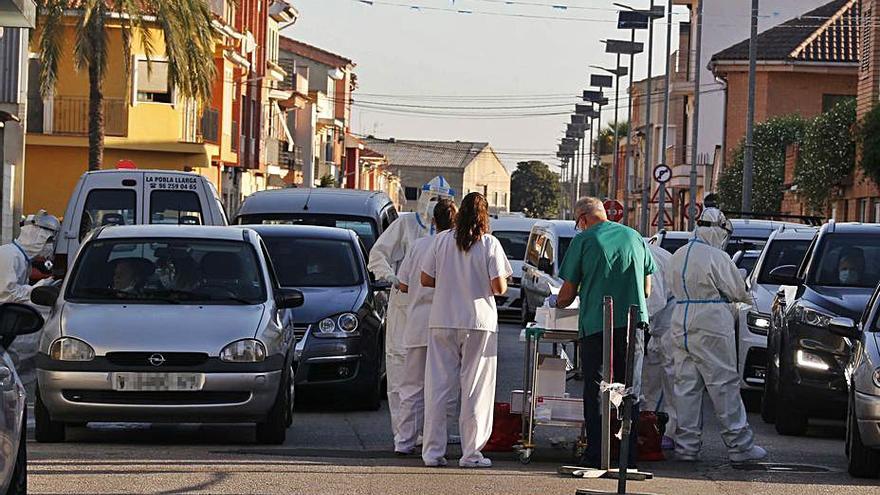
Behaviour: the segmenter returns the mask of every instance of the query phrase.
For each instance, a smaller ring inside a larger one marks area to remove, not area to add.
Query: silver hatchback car
[[[36,439],[41,442],[64,441],[66,425],[100,421],[165,422],[231,422],[256,423],[257,440],[262,443],[281,443],[292,420],[293,388],[292,370],[295,341],[290,309],[302,305],[302,292],[280,288],[262,239],[253,230],[228,227],[176,226],[148,225],[99,228],[86,239],[60,290],[50,286],[34,289],[32,302],[52,307],[41,338],[37,360],[38,392],[35,405]]]

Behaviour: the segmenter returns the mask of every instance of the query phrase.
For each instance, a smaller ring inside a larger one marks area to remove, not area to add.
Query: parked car
[[[295,360],[296,368],[295,383],[298,388],[324,392],[330,391],[339,392],[351,398],[353,404],[372,410],[380,408],[384,376],[385,298],[377,298],[375,293],[389,289],[386,283],[372,283],[367,267],[366,248],[355,233],[346,229],[309,226],[261,225],[251,227],[261,235],[272,259],[281,287],[300,289],[304,294],[306,302],[293,316],[294,333],[297,337]]]
[[[649,239],[648,244],[657,245],[669,252],[674,254],[678,249],[686,244],[692,236],[692,232],[682,231],[672,231],[662,230]]]
[[[290,310],[304,303],[301,291],[280,288],[262,239],[254,231],[240,228],[191,226],[177,227],[152,225],[100,228],[86,238],[61,289],[40,286],[32,291],[32,302],[53,308],[42,334],[36,361],[38,389],[35,404],[35,438],[41,442],[64,441],[66,425],[93,421],[206,422],[256,423],[257,440],[262,443],[281,443],[292,420],[294,336]]]
[[[858,477],[875,478],[880,476],[880,286],[878,286],[860,320],[855,321],[845,318],[835,318],[830,324],[842,335],[848,335],[853,345],[850,359],[846,367],[845,375],[848,387],[846,449],[849,474]]]
[[[499,312],[518,314],[521,310],[521,282],[526,250],[531,230],[538,220],[524,217],[503,216],[491,219],[490,226],[493,234],[501,244],[513,269],[513,278],[505,295],[496,297],[496,304]]]
[[[61,234],[57,235],[54,262],[57,271],[66,271],[68,258],[74,257],[80,244],[88,233],[101,226],[160,224],[189,225],[227,225],[227,218],[214,185],[203,176],[195,173],[159,170],[143,170],[119,169],[86,172],[80,178],[71,195],[63,218]]]
[[[249,196],[244,200],[234,222],[240,225],[269,224],[296,225],[311,225],[344,228],[352,230],[357,233],[369,251],[378,238],[398,216],[396,209],[388,196],[382,192],[329,188],[290,188],[286,189],[260,191]]]
[[[770,321],[772,303],[779,286],[770,280],[770,272],[779,266],[800,264],[818,229],[803,226],[795,228],[781,228],[770,236],[751,273],[746,279],[746,284],[753,302],[751,307],[740,310],[738,320],[738,361],[742,390],[762,393],[767,369],[767,337]]]
[[[32,334],[40,330],[43,324],[43,318],[36,310],[26,305],[10,303],[0,305],[0,450],[2,457],[0,464],[0,493],[14,495],[27,494],[27,394],[10,357],[6,351],[17,336]]]
[[[771,271],[769,281],[782,286],[773,301],[768,339],[768,369],[762,405],[762,417],[775,422],[777,432],[784,435],[799,435],[804,433],[811,417],[843,418],[846,412],[847,390],[844,369],[850,358],[849,334],[840,332],[832,322],[839,317],[858,320],[880,278],[880,266],[876,262],[880,257],[880,224],[838,224],[831,222],[822,227],[810,246],[800,266],[784,265]]]
[[[577,233],[574,221],[557,220],[537,221],[532,229],[529,237],[523,269],[522,284],[521,288],[522,294],[521,321],[524,326],[534,320],[536,309],[543,305],[544,301],[551,293],[551,288],[560,289],[564,281],[557,275],[570,243]]]

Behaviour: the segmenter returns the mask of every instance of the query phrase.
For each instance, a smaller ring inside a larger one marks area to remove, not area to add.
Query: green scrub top
[[[614,303],[614,328],[626,327],[629,306],[639,306],[641,322],[648,322],[647,307],[644,288],[646,276],[655,272],[657,267],[644,240],[636,230],[614,222],[606,221],[593,226],[577,235],[573,240],[564,258],[560,272],[561,278],[578,286],[580,302],[579,311],[579,327],[581,336],[588,336],[602,332],[604,324],[603,304],[604,296],[612,296]]]

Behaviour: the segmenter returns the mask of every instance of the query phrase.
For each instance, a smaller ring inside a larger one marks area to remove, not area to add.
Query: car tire
[[[293,379],[288,370],[283,376],[274,402],[266,417],[265,421],[256,424],[256,439],[258,444],[273,445],[280,445],[284,443],[288,426],[288,419],[290,416],[292,422],[292,398],[290,388],[290,383]]]
[[[849,474],[858,478],[875,478],[880,477],[880,450],[871,449],[862,443],[854,411],[854,405],[851,398],[849,405],[847,415],[846,443],[847,447],[848,467]]]
[[[776,422],[777,394],[777,381],[771,366],[768,363],[768,370],[764,386],[764,392],[761,401],[761,417],[764,422],[768,424],[772,424]]]
[[[777,387],[778,393],[775,398],[776,406],[775,428],[778,434],[785,436],[802,436],[805,434],[809,424],[808,417],[802,412],[788,399],[784,389],[783,381],[779,379]]]
[[[21,433],[18,450],[14,467],[9,486],[5,495],[27,495],[27,411],[25,410],[22,420]]]
[[[66,428],[65,424],[60,422],[52,421],[48,410],[41,399],[41,394],[38,387],[36,395],[36,399],[34,408],[35,422],[35,441],[42,443],[59,443],[65,441]]]

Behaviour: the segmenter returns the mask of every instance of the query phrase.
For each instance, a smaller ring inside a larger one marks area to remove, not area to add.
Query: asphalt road
[[[569,430],[539,429],[539,446],[530,465],[522,466],[514,454],[491,454],[495,468],[477,471],[454,468],[424,468],[419,457],[399,458],[391,453],[390,428],[386,409],[377,412],[345,411],[342,400],[310,400],[299,408],[285,446],[269,447],[255,445],[251,427],[236,425],[91,424],[86,428],[70,429],[66,444],[29,444],[29,492],[40,494],[136,493],[289,494],[445,494],[574,494],[577,489],[615,490],[615,481],[575,479],[556,475],[556,468],[571,461],[571,442],[576,434]],[[763,464],[751,470],[735,469],[728,463],[709,408],[701,463],[658,462],[640,464],[642,469],[654,472],[654,480],[629,483],[630,493],[683,494],[878,494],[877,480],[854,480],[845,473],[842,424],[829,423],[812,428],[807,438],[780,437],[755,414],[751,418],[759,442],[771,452],[769,462],[781,464],[776,471]],[[518,343],[519,329],[511,324],[502,326],[497,400],[509,400],[510,391],[519,387],[522,373],[522,344]],[[580,382],[569,382],[569,392],[579,397]],[[455,458],[456,450],[450,450],[450,460]]]

